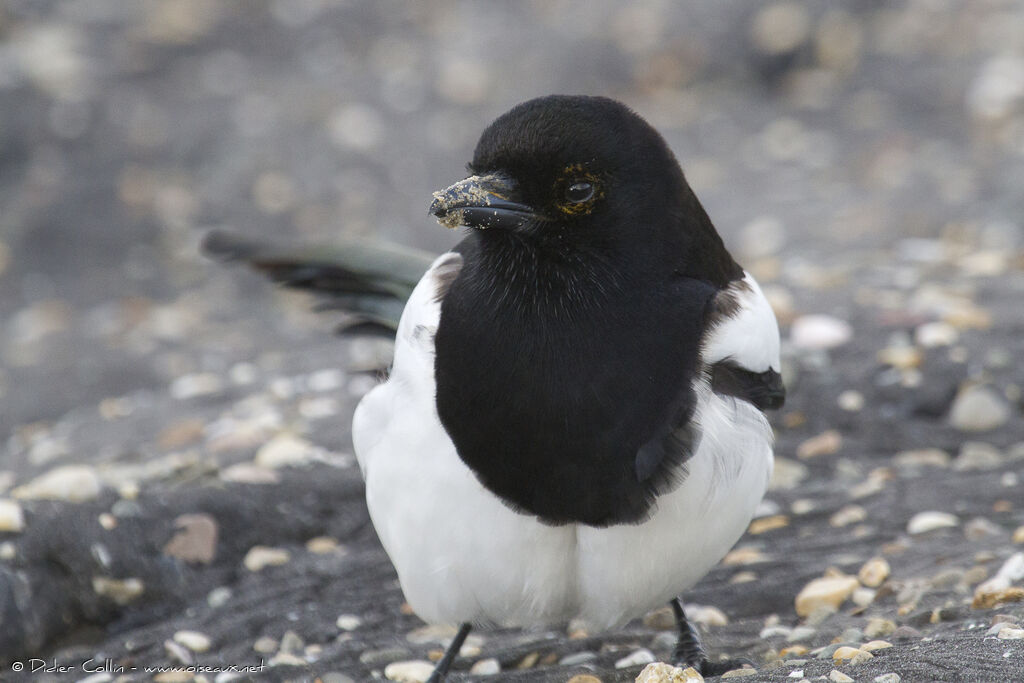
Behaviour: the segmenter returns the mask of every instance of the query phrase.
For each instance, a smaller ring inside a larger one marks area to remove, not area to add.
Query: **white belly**
[[[700,391],[699,418],[705,433],[697,452],[687,464],[689,475],[677,489],[658,498],[656,513],[643,524],[596,528],[579,525],[550,526],[508,508],[483,487],[460,459],[437,417],[429,384],[393,378],[367,395],[357,409],[353,429],[356,452],[366,480],[367,503],[376,530],[397,571],[406,598],[417,614],[430,623],[487,622],[512,626],[542,625],[581,616],[599,629],[619,624],[671,599],[697,582],[742,535],[765,491],[772,467],[771,430],[761,412],[743,402]]]

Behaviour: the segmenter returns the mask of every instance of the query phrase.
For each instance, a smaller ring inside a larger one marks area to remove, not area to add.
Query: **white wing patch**
[[[748,272],[745,277],[731,285],[718,296],[731,295],[737,304],[737,311],[723,318],[709,333],[704,342],[703,361],[709,365],[727,359],[753,372],[763,372],[770,369],[780,372],[780,346],[778,326],[774,313],[756,281]]]

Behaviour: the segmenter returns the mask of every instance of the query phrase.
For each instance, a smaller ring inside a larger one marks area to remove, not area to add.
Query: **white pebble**
[[[987,431],[1003,425],[1010,419],[1010,409],[1003,397],[992,388],[986,385],[972,384],[963,388],[956,397],[950,410],[949,421],[952,426],[962,431]]]
[[[985,120],[998,120],[1012,113],[1013,109],[1024,97],[1024,58],[1006,55],[1001,55],[992,58],[983,65],[971,85],[967,98],[970,111],[975,118]]]
[[[114,579],[95,575],[92,580],[92,587],[96,594],[109,598],[119,605],[126,605],[142,595],[145,589],[144,583],[139,578]]]
[[[352,631],[358,628],[362,623],[361,618],[355,615],[347,614],[341,614],[336,621],[336,626],[340,629],[346,631]]]
[[[765,6],[755,15],[750,29],[752,42],[762,53],[773,55],[787,53],[797,48],[807,40],[810,32],[811,19],[806,9],[798,3],[785,0]]]
[[[309,464],[318,453],[320,449],[307,440],[290,433],[281,433],[265,444],[256,452],[255,463],[260,466],[274,469]]]
[[[908,533],[913,534],[922,534],[936,529],[954,527],[958,526],[960,522],[959,518],[954,514],[938,511],[925,511],[914,515],[908,523],[907,528]]]
[[[257,572],[269,566],[279,566],[290,562],[290,554],[287,550],[263,546],[255,546],[248,551],[243,561],[243,565],[250,571]]]
[[[839,394],[837,398],[837,405],[843,410],[849,412],[858,412],[863,409],[865,402],[865,397],[861,392],[854,390],[846,390]]]
[[[500,662],[494,658],[488,658],[476,661],[470,669],[470,673],[476,675],[493,675],[501,672],[501,668]]]
[[[629,655],[616,661],[615,668],[620,669],[629,668],[634,666],[650,664],[656,661],[654,654],[649,650],[642,648],[635,651]]]
[[[406,661],[392,662],[385,667],[384,674],[388,680],[397,681],[401,683],[424,683],[429,677],[434,669],[434,665],[426,661],[417,660],[415,661]]]
[[[196,373],[182,376],[174,380],[170,387],[170,395],[177,400],[184,400],[219,393],[223,388],[223,380],[218,376],[211,373]]]
[[[825,350],[835,348],[846,344],[852,337],[852,328],[847,322],[833,316],[818,314],[799,316],[793,323],[790,333],[790,339],[793,345],[803,350]]]
[[[957,342],[959,334],[956,328],[952,325],[948,323],[939,321],[922,324],[916,328],[914,336],[916,344],[924,348],[932,348],[942,346],[951,346]]]
[[[189,630],[177,631],[173,636],[173,640],[178,643],[184,646],[193,652],[201,653],[209,650],[211,646],[211,639],[201,632]]]
[[[22,486],[15,489],[12,494],[15,498],[26,499],[37,499],[60,500],[71,502],[84,502],[97,498],[102,490],[102,485],[99,477],[93,468],[85,465],[67,465],[51,470]]]
[[[20,504],[15,501],[7,499],[0,499],[0,532],[21,532],[24,528],[24,515]]]

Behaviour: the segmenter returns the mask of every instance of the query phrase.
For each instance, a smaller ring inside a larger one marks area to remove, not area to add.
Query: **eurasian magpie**
[[[531,626],[582,618],[598,629],[610,629],[670,601],[681,631],[674,660],[712,676],[738,664],[709,660],[677,597],[697,582],[740,539],[765,492],[772,469],[772,431],[763,411],[783,405],[777,322],[756,281],[733,260],[661,135],[620,102],[601,97],[549,96],[522,103],[496,119],[480,136],[466,178],[435,194],[429,210],[444,226],[470,228],[456,246],[436,259],[394,247],[353,242],[329,255],[314,251],[293,255],[217,233],[207,240],[207,251],[250,261],[286,284],[327,292],[334,304],[357,314],[355,331],[394,326],[395,350],[389,377],[363,397],[353,417],[353,440],[373,524],[395,567],[408,604],[428,623],[462,625],[431,680],[443,679],[472,624]]]

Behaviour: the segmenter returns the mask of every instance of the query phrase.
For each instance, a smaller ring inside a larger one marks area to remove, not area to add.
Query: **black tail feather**
[[[346,239],[336,244],[293,247],[278,245],[226,231],[214,230],[205,235],[201,249],[207,256],[225,262],[243,262],[263,273],[272,280],[286,287],[309,291],[318,296],[317,310],[339,310],[350,314],[351,320],[338,328],[342,334],[361,334],[372,333],[393,336],[406,301],[434,257],[428,253],[388,243],[365,240]]]

